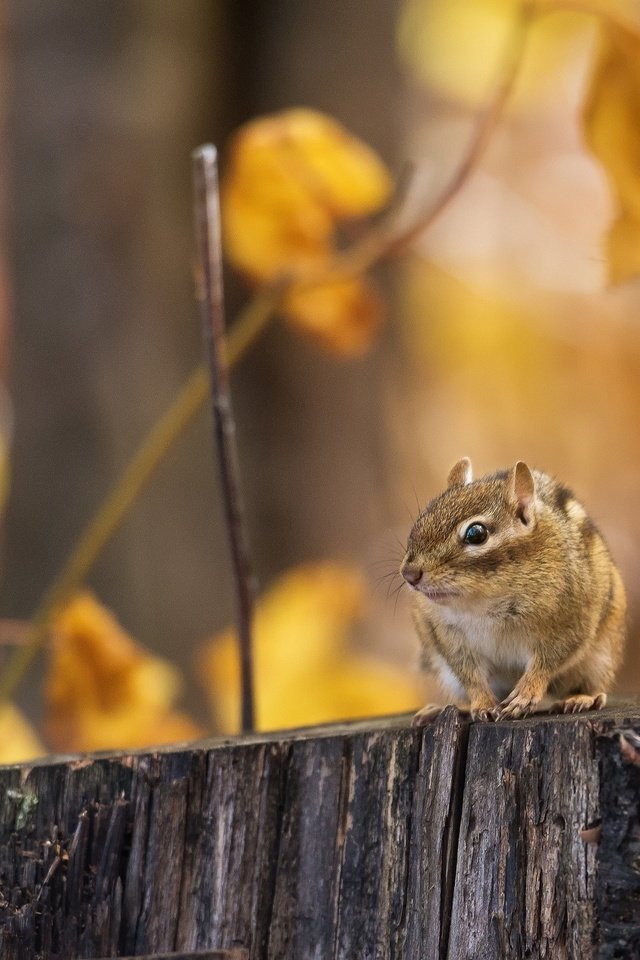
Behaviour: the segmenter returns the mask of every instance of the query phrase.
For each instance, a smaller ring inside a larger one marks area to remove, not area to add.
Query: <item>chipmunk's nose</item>
[[[401,571],[403,577],[410,585],[415,586],[419,583],[423,575],[423,570],[418,566],[414,564],[404,564]]]

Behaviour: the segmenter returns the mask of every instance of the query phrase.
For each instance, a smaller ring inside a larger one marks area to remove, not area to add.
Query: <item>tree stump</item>
[[[621,757],[619,731],[640,727],[640,707],[631,704],[581,716],[539,716],[515,722],[471,723],[451,707],[421,731],[410,728],[407,718],[390,718],[290,732],[202,742],[149,751],[47,759],[27,765],[0,768],[0,956],[7,960],[177,956],[248,958],[252,960],[384,960],[494,960],[523,957],[544,960],[612,960],[640,956],[640,771],[628,739]],[[580,834],[602,817],[600,847]]]

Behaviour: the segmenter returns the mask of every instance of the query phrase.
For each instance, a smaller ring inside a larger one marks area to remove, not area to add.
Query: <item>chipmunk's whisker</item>
[[[394,569],[383,574],[377,577],[375,582],[375,586],[378,587],[387,580],[392,579],[399,575],[398,570]]]
[[[400,575],[396,570],[391,578],[390,576],[387,586],[386,595],[386,600],[389,600],[393,589],[394,589],[395,577],[400,578]],[[399,587],[405,582],[401,580]],[[400,589],[397,586],[395,589]]]
[[[393,585],[395,578],[399,576],[399,571],[395,568],[375,577],[373,584],[373,589],[377,590],[383,586],[387,581],[387,598],[388,600],[389,589]]]
[[[406,550],[406,544],[402,542],[398,536],[390,529],[386,531],[392,536],[395,541],[400,547],[402,551],[403,557]]]
[[[402,500],[403,505],[409,516],[411,522],[412,528],[414,525],[416,520],[406,501]]]
[[[402,579],[398,586],[393,590],[388,598],[390,599],[391,595],[395,597],[394,606],[394,616],[396,615],[398,599],[401,591],[403,587],[407,586],[406,582]]]

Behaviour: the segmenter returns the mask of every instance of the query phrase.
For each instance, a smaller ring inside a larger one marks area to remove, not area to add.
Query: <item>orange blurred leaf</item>
[[[611,185],[616,205],[616,214],[606,239],[610,281],[614,284],[624,282],[640,275],[640,37],[636,34],[609,26],[601,26],[600,51],[590,83],[584,109],[584,125],[587,142],[604,167]]]
[[[420,703],[420,681],[379,660],[351,650],[350,641],[355,623],[363,615],[365,604],[365,585],[359,572],[351,567],[338,564],[317,564],[299,567],[283,575],[261,599],[256,610],[254,633],[257,721],[259,729],[273,729],[325,722],[353,717],[410,710]],[[206,680],[215,718],[222,731],[231,732],[237,729],[239,713],[239,670],[237,636],[230,628],[219,635],[203,648],[199,672]]]
[[[380,323],[382,311],[380,299],[371,285],[359,279],[339,279],[316,285],[294,285],[287,294],[282,307],[284,313],[291,323],[325,347],[341,354],[356,355],[363,353],[369,345]]]
[[[173,706],[181,690],[182,681],[178,670],[169,662],[151,655],[133,641],[112,615],[88,592],[77,596],[58,617],[54,625],[50,667],[45,683],[46,727],[47,735],[56,749],[77,751],[129,747],[139,747],[196,738],[202,732],[187,715],[175,710]]]
[[[357,354],[368,346],[379,321],[381,303],[371,289],[358,279],[333,279],[324,284],[322,274],[330,270],[336,251],[336,232],[341,223],[377,212],[389,198],[392,186],[389,174],[377,155],[330,117],[309,109],[293,109],[252,121],[239,130],[232,141],[222,192],[223,228],[226,253],[232,263],[257,283],[269,283],[282,276],[320,282],[293,284],[282,311],[297,329],[306,333],[331,350]]]
[[[332,118],[310,109],[293,109],[254,120],[239,129],[232,140],[222,191],[223,225],[227,256],[237,267],[258,281],[274,280],[281,273],[320,267],[328,260],[336,225],[341,221],[371,214],[380,209],[391,193],[391,182],[388,172],[375,153]]]

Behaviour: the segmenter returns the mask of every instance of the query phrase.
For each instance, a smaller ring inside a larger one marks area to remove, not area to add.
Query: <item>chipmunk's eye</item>
[[[464,534],[463,539],[465,543],[473,545],[479,545],[485,542],[488,536],[488,530],[482,523],[474,523],[467,528]]]

